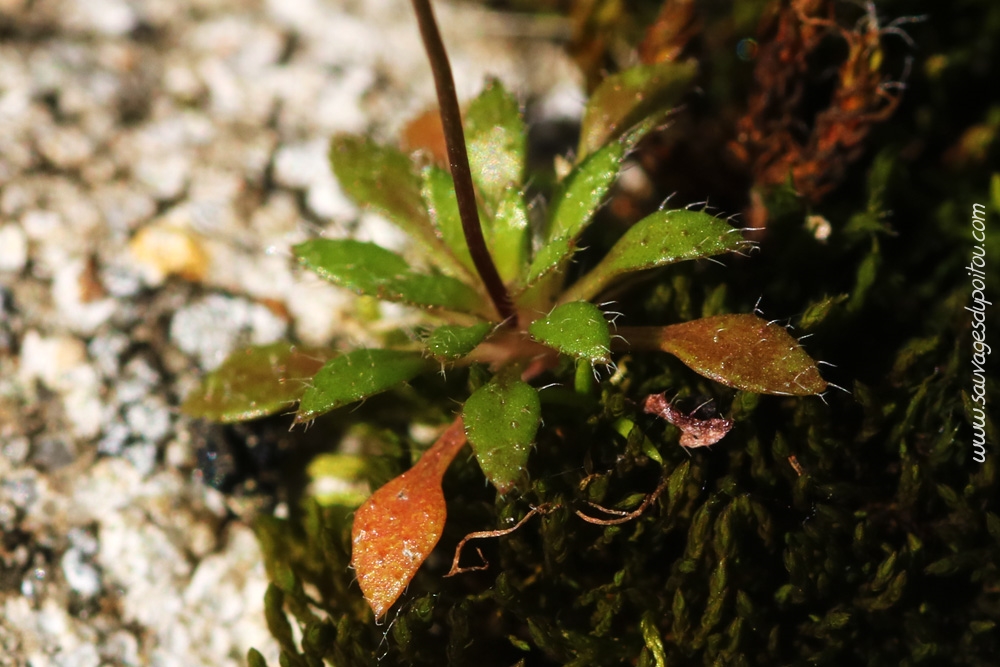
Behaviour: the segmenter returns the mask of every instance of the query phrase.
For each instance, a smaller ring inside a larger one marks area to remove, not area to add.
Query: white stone
[[[82,439],[90,439],[100,434],[103,423],[103,403],[101,393],[101,384],[98,373],[92,365],[80,364],[71,370],[68,374],[70,388],[64,393],[63,404],[67,420],[71,427],[73,434]]]
[[[106,35],[123,35],[134,29],[139,21],[135,12],[126,0],[76,0],[69,4],[69,13],[66,20],[72,26],[94,31]]]
[[[95,147],[91,139],[75,127],[51,127],[38,133],[37,139],[37,145],[41,154],[56,166],[65,169],[71,169],[80,167],[92,156]]]
[[[309,186],[306,198],[306,205],[316,216],[323,220],[346,221],[357,216],[358,210],[353,201],[348,198],[328,168],[322,175]]]
[[[125,410],[124,417],[126,422],[132,433],[144,440],[154,443],[162,441],[170,432],[172,424],[169,410],[161,398],[151,397],[143,401],[129,405]]]
[[[97,594],[101,589],[100,575],[96,568],[85,560],[84,556],[77,548],[71,548],[65,552],[60,562],[63,573],[71,589],[84,597],[91,597]]]
[[[28,258],[28,249],[27,238],[18,224],[8,223],[0,226],[0,272],[18,273],[24,269]]]
[[[165,201],[173,200],[179,197],[187,186],[192,167],[190,158],[180,150],[171,154],[150,156],[141,158],[136,164],[133,171],[138,182],[146,187],[150,195],[156,200]]]
[[[220,295],[211,295],[178,311],[171,320],[170,333],[171,339],[181,350],[198,358],[204,368],[209,371],[222,363],[238,342],[241,333],[248,332],[254,344],[264,344],[279,339],[284,333],[287,324],[265,307],[242,299],[227,298]]]
[[[88,299],[83,284],[85,280],[93,280],[93,276],[85,276],[91,269],[84,259],[75,259],[59,268],[52,283],[52,293],[53,301],[56,306],[59,320],[71,331],[87,335],[91,334],[114,314],[117,304],[114,299],[108,298]]]
[[[395,225],[379,215],[372,213],[364,213],[361,218],[356,234],[357,240],[372,242],[384,248],[400,253],[410,246],[411,240],[406,234]]]
[[[72,388],[72,371],[86,360],[85,344],[77,338],[63,335],[59,336],[43,337],[37,330],[29,330],[22,340],[19,370],[19,380],[27,385],[36,380],[40,381],[47,387],[55,391],[65,391]]]

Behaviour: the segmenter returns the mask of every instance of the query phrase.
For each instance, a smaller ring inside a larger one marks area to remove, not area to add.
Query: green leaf
[[[248,667],[267,667],[266,660],[260,652],[253,648],[248,650],[247,661]]]
[[[540,422],[540,402],[537,390],[515,377],[498,377],[491,382],[477,389],[466,402],[463,414],[468,438],[484,473],[502,494],[511,490],[520,477]]]
[[[493,325],[484,322],[469,326],[449,325],[443,325],[434,330],[424,341],[425,348],[436,358],[443,361],[460,358],[471,352],[486,336],[491,330]]]
[[[480,193],[491,205],[491,214],[510,185],[520,186],[525,166],[526,134],[517,99],[508,92],[498,80],[492,79],[480,95],[469,104],[465,114],[465,123],[468,153],[471,169]]]
[[[334,358],[320,369],[302,398],[295,422],[307,421],[336,408],[384,391],[409,380],[422,372],[431,369],[428,361],[418,352],[377,349],[360,349]]]
[[[622,332],[634,347],[654,347],[675,355],[688,366],[702,375],[728,386],[757,393],[791,395],[808,395],[822,393],[827,387],[814,362],[798,345],[796,340],[780,325],[772,324],[753,314],[732,314],[706,318],[660,328],[622,328]]]
[[[651,652],[654,657],[656,667],[667,667],[665,648],[659,631],[657,627],[657,615],[651,610],[644,613],[640,621],[640,628],[646,648]]]
[[[683,62],[669,62],[636,66],[605,78],[591,96],[584,113],[578,152],[581,159],[622,135],[631,128],[649,118],[659,123],[690,88],[697,72],[697,64],[693,61]]]
[[[562,353],[594,363],[610,363],[610,336],[609,325],[598,307],[586,301],[575,301],[557,306],[547,316],[532,323],[529,328],[529,333],[539,342],[555,349]]]
[[[423,185],[422,194],[428,211],[435,227],[439,233],[442,241],[448,246],[453,254],[462,264],[470,276],[475,274],[475,270],[462,227],[452,176],[448,171],[435,165],[428,165],[422,172]]]
[[[707,213],[682,209],[657,212],[641,220],[630,228],[597,266],[566,291],[561,298],[562,302],[592,299],[618,277],[631,272],[654,268],[681,261],[702,258],[738,250],[748,244],[738,229]]]
[[[487,230],[488,234],[487,239],[498,272],[505,283],[510,283],[520,279],[527,266],[530,248],[530,230],[528,210],[520,191],[516,185],[508,189],[499,204],[494,218]]]
[[[597,209],[610,189],[617,175],[624,148],[617,142],[613,142],[588,158],[568,176],[552,204],[552,212],[545,242],[536,254],[528,269],[522,287],[530,288],[547,276],[557,273],[575,251],[577,239],[591,221]]]
[[[190,416],[226,423],[245,421],[276,413],[289,408],[301,398],[313,376],[333,354],[332,350],[297,346],[280,342],[264,346],[251,347],[234,352],[214,371],[207,375],[196,389],[189,393],[181,407],[182,412]]]
[[[488,317],[492,314],[487,301],[472,288],[453,277],[413,272],[403,257],[373,243],[352,240],[314,239],[295,246],[293,252],[305,266],[332,283],[382,300],[403,302],[426,307],[439,307]]]
[[[441,480],[448,466],[466,441],[461,419],[454,422],[412,468],[376,491],[356,512],[352,529],[352,565],[363,593],[377,618],[381,618],[397,599],[439,540],[446,519],[447,509],[441,486]]]
[[[559,239],[575,239],[585,228],[602,202],[618,174],[624,148],[619,142],[612,142],[581,162],[567,177],[552,203],[552,211],[547,236],[549,242]]]
[[[337,135],[331,140],[330,157],[333,170],[342,188],[357,205],[377,211],[384,216],[424,247],[425,252],[434,259],[445,273],[458,276],[467,274],[465,269],[436,234],[422,196],[422,179],[415,165],[409,156],[395,148],[380,145],[365,137],[354,135]]]

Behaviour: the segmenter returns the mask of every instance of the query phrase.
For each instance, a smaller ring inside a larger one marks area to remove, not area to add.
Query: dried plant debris
[[[682,433],[680,440],[680,446],[687,448],[708,447],[720,441],[733,428],[733,421],[722,418],[701,419],[694,416],[696,409],[694,413],[686,414],[674,407],[664,394],[653,394],[646,398],[643,408],[646,413],[659,416],[680,429]]]
[[[755,71],[756,88],[750,99],[748,109],[737,125],[737,138],[730,146],[732,151],[752,172],[755,187],[766,191],[789,182],[806,201],[816,204],[842,180],[848,165],[858,158],[873,126],[890,118],[900,104],[903,86],[896,78],[903,73],[889,74],[884,69],[883,38],[888,34],[899,34],[908,39],[899,27],[901,21],[881,25],[872,2],[864,6],[864,13],[852,28],[836,17],[837,3],[833,0],[792,0],[764,19],[761,29]],[[838,68],[836,82],[826,107],[816,112],[814,118],[806,117],[807,88],[816,76],[812,58],[828,40],[841,39],[846,45],[846,56]],[[754,219],[760,221],[765,213],[759,210]]]

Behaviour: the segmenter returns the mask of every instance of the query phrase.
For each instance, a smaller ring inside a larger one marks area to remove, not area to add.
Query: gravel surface
[[[201,374],[219,364],[236,345],[294,337],[310,343],[363,343],[370,334],[351,319],[354,298],[298,271],[290,260],[289,245],[318,234],[374,239],[396,248],[406,244],[396,230],[347,201],[326,165],[326,144],[331,133],[369,131],[386,140],[434,100],[432,82],[407,1],[396,0],[0,0],[0,597],[0,665],[87,667],[102,665],[241,665],[251,645],[277,665],[277,651],[263,621],[264,571],[254,536],[229,498],[203,482],[204,427],[179,416],[176,405]],[[519,21],[474,8],[443,6],[438,9],[462,97],[474,95],[487,72],[499,76],[546,114],[579,114],[579,77],[551,38]]]

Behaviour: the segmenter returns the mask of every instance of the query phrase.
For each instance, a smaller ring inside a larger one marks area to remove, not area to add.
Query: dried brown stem
[[[482,565],[460,568],[458,565],[463,547],[471,539],[495,537],[500,537],[516,531],[534,515],[548,513],[556,508],[550,504],[543,504],[537,507],[532,507],[528,513],[514,526],[508,529],[489,531],[479,531],[470,533],[463,538],[457,546],[451,568],[445,577],[449,577],[466,572],[483,570],[487,568],[488,564],[480,551],[477,547],[477,552],[483,561]]]
[[[602,507],[594,503],[587,503],[597,509],[608,514],[612,514],[621,515],[616,519],[601,519],[589,516],[578,510],[575,513],[583,520],[593,524],[605,526],[617,525],[622,524],[637,518],[658,498],[667,487],[669,478],[664,476],[655,490],[645,498],[641,505],[636,510],[627,513]]]

